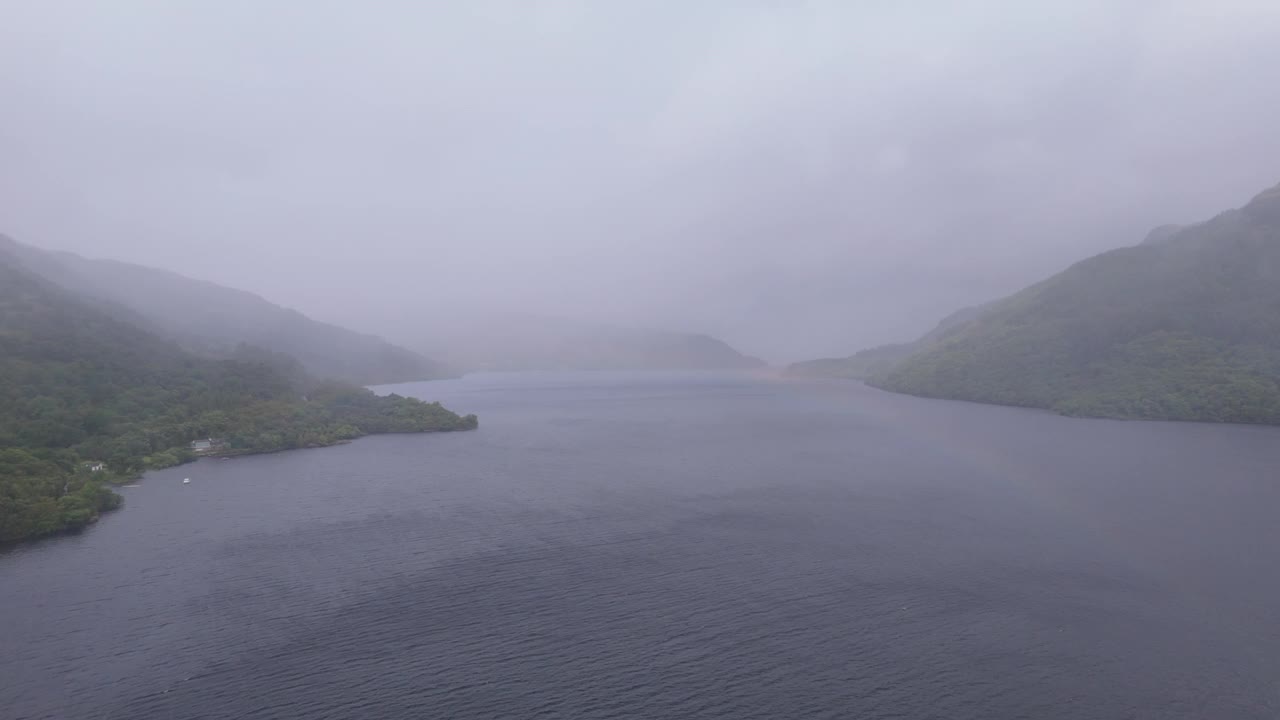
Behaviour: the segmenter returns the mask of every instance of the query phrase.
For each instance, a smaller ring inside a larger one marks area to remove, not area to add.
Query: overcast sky
[[[835,354],[918,335],[951,310],[1005,294],[1094,252],[1138,241],[1151,225],[1195,220],[1236,205],[1280,179],[1280,3],[1272,0],[997,2],[568,1],[432,2],[6,0],[0,11],[0,231],[33,244],[164,267],[250,290],[324,319],[407,338],[424,317],[453,308],[506,309],[712,333],[774,361]]]

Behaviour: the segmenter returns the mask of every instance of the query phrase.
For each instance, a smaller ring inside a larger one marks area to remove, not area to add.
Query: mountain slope
[[[986,305],[962,309],[945,318],[930,332],[913,342],[889,344],[867,349],[845,358],[827,358],[794,363],[786,368],[785,374],[795,377],[819,377],[861,379],[869,379],[887,372],[904,359],[924,348],[948,338],[966,324],[979,316],[986,310]]]
[[[1046,408],[1069,414],[1111,417],[1260,423],[1280,423],[1280,186],[1261,193],[1245,206],[1198,224],[1155,231],[1143,244],[1097,255],[991,306],[944,338],[925,344],[871,381],[888,390],[927,396]]]
[[[371,433],[471,429],[477,425],[474,416],[461,417],[435,404],[394,396],[380,397],[363,388],[310,378],[300,373],[291,358],[242,346],[236,359],[216,360],[191,355],[174,343],[107,314],[0,255],[0,544],[82,526],[119,502],[103,483],[107,479],[128,477],[148,468],[168,466],[191,458],[187,443],[199,437],[221,437],[226,452],[258,452],[329,444]],[[107,471],[90,472],[82,461],[106,462]]]
[[[158,269],[109,260],[90,260],[71,253],[40,250],[0,236],[0,252],[17,257],[27,269],[74,293],[102,302],[115,314],[178,341],[189,350],[217,357],[229,357],[241,342],[295,357],[310,374],[364,385],[439,378],[449,374],[440,364],[382,339],[313,320],[296,311],[277,306],[256,295]]]

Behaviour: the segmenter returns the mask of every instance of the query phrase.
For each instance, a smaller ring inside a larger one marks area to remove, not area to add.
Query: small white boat
[[[182,482],[184,483],[182,484],[187,484],[191,483],[190,478],[184,478]]]

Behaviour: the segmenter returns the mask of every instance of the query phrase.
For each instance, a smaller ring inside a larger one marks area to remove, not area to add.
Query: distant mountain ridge
[[[865,377],[872,385],[908,394],[1053,409],[1066,414],[1107,417],[1280,424],[1280,185],[1258,194],[1245,206],[1193,225],[1157,227],[1141,244],[1093,256],[1048,279],[980,309],[978,313],[944,332],[927,335],[881,366],[867,369],[866,357],[795,366],[792,372]]]
[[[450,375],[449,370],[431,359],[373,336],[311,319],[297,311],[278,306],[254,294],[187,277],[177,273],[119,261],[88,259],[72,253],[39,249],[0,235],[0,252],[15,256],[28,270],[73,293],[102,303],[101,307],[115,315],[179,342],[182,346],[197,353],[217,357],[232,357],[241,343],[296,357],[309,374],[364,385],[434,379]]]
[[[749,369],[763,367],[764,361],[743,354],[722,341],[708,335],[615,326],[529,315],[494,314],[475,318],[463,324],[448,328],[431,327],[430,338],[439,345],[422,349],[447,359],[450,365],[471,370],[676,370]]]

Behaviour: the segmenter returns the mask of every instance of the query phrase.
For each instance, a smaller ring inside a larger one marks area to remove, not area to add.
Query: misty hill
[[[668,370],[694,369],[748,369],[764,366],[762,360],[744,355],[722,341],[706,335],[620,327],[525,315],[493,315],[433,323],[431,335],[434,346],[424,346],[423,350],[444,359],[452,366],[473,370]]]
[[[0,255],[0,544],[82,526],[120,501],[105,485],[106,479],[130,477],[148,468],[166,467],[192,458],[188,443],[197,438],[220,437],[225,453],[258,452],[325,445],[373,433],[470,429],[476,426],[475,416],[461,417],[436,404],[396,396],[380,397],[361,387],[309,378],[290,357],[242,346],[236,359],[209,359],[186,352],[175,343],[104,312]],[[105,463],[106,469],[88,470],[84,462]]]
[[[158,269],[109,260],[91,260],[71,253],[40,250],[0,235],[0,253],[16,257],[30,271],[74,293],[93,299],[118,317],[139,324],[175,340],[191,351],[215,357],[230,357],[241,342],[295,357],[311,375],[364,385],[440,378],[448,374],[442,366],[426,357],[372,336],[316,321],[296,311],[277,306],[256,295]]]
[[[1159,228],[1140,245],[1099,254],[991,306],[942,337],[924,339],[904,358],[872,376],[871,383],[887,389],[917,395],[1046,408],[1069,414],[1109,417],[1263,423],[1280,423],[1280,189],[1280,185],[1256,196],[1249,204],[1195,225]]]

